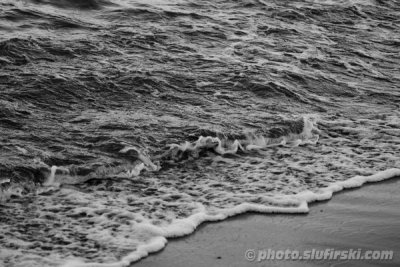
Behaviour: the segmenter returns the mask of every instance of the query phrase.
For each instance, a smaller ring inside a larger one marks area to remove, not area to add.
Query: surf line
[[[266,136],[247,133],[245,139],[232,141],[227,139],[222,139],[218,137],[206,136],[208,137],[200,136],[196,142],[185,142],[181,144],[172,144],[166,145],[169,149],[165,152],[153,158],[157,160],[162,160],[171,159],[178,160],[186,153],[195,155],[204,150],[212,150],[219,155],[236,154],[239,150],[245,152],[279,146],[287,146],[294,147],[306,144],[317,144],[321,132],[317,127],[317,117],[312,115],[306,115],[297,120],[292,121],[288,121],[285,127],[270,129],[270,134]],[[125,178],[132,178],[140,175],[143,170],[154,172],[160,171],[162,169],[159,162],[153,162],[147,154],[138,148],[130,145],[123,148],[118,152],[124,154],[133,153],[132,162],[127,164],[114,167],[103,166],[98,168],[91,173],[85,176],[80,176],[74,175],[67,167],[52,166],[43,185],[46,187],[58,187],[64,183],[81,183],[90,179],[99,179],[108,177]]]
[[[211,212],[213,213],[208,212],[204,206],[200,205],[195,214],[183,219],[176,219],[166,226],[157,226],[144,223],[136,226],[142,231],[153,235],[148,243],[139,245],[136,250],[124,257],[119,262],[106,263],[84,262],[80,260],[71,260],[64,263],[61,267],[127,267],[132,263],[138,261],[152,253],[162,250],[167,245],[167,238],[175,238],[191,234],[201,224],[205,222],[221,221],[233,216],[249,212],[255,212],[267,214],[296,214],[309,212],[309,204],[313,202],[327,200],[331,199],[334,193],[347,189],[359,187],[366,183],[377,182],[400,176],[400,169],[393,168],[368,176],[356,176],[344,181],[340,181],[333,183],[317,192],[306,191],[298,193],[292,196],[279,196],[273,201],[277,204],[288,204],[292,205],[297,204],[297,206],[285,207],[247,203],[243,203],[237,206],[230,208]]]

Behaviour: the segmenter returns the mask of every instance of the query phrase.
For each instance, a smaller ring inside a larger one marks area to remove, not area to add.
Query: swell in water
[[[6,266],[124,266],[166,246],[166,238],[190,234],[203,221],[221,220],[246,211],[295,213],[308,211],[307,203],[330,198],[333,192],[371,182],[399,176],[400,127],[399,108],[399,4],[395,1],[245,1],[238,3],[227,1],[36,1],[3,1],[0,5],[0,196],[2,200],[0,212],[0,263]]]

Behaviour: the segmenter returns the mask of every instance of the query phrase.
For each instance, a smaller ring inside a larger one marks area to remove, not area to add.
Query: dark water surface
[[[249,210],[264,212],[306,212],[305,202],[295,194],[307,191],[322,194],[333,190],[323,188],[358,175],[367,176],[392,168],[400,168],[400,5],[399,1],[225,1],[43,0],[21,1],[1,0],[0,5],[0,134],[0,264],[7,266],[57,266],[70,261],[126,264],[164,246],[166,238],[190,233],[204,220],[218,220]],[[270,141],[282,142],[280,146],[267,147]],[[394,170],[380,178],[388,178],[399,170]],[[295,145],[283,145],[286,137]]]

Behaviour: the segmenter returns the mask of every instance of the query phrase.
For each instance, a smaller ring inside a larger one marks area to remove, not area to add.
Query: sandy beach
[[[330,201],[318,202],[310,205],[310,213],[303,215],[277,215],[249,214],[241,215],[221,222],[204,224],[197,229],[195,233],[189,236],[170,240],[165,249],[159,253],[153,254],[139,262],[131,265],[136,267],[187,266],[197,267],[204,266],[400,266],[400,211],[398,207],[400,200],[400,179],[395,178],[384,182],[366,185],[361,188],[343,191],[334,195]],[[393,250],[393,260],[347,260],[325,261],[321,260],[307,261],[264,260],[251,262],[245,259],[245,253],[247,249],[262,250],[283,250],[287,249],[303,251],[312,249],[323,250],[331,248],[337,250],[361,249],[362,251],[371,250]]]

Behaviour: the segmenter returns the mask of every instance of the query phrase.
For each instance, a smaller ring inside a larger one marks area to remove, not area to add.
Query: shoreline
[[[395,266],[400,264],[400,238],[393,234],[400,232],[398,221],[400,213],[395,204],[400,202],[400,196],[395,194],[400,190],[400,177],[397,176],[378,183],[368,183],[360,188],[350,188],[336,193],[332,199],[309,203],[310,212],[305,214],[262,214],[254,212],[246,213],[231,217],[223,221],[202,223],[193,233],[187,236],[169,239],[167,245],[164,249],[130,265],[131,267],[162,266],[263,266],[345,266],[350,263],[354,266]],[[393,250],[393,260],[321,260],[305,261],[273,260],[247,261],[244,256],[247,249],[262,250],[283,250],[288,249],[302,251],[314,249],[319,250],[331,249],[338,250],[361,249],[361,251],[372,250]]]

